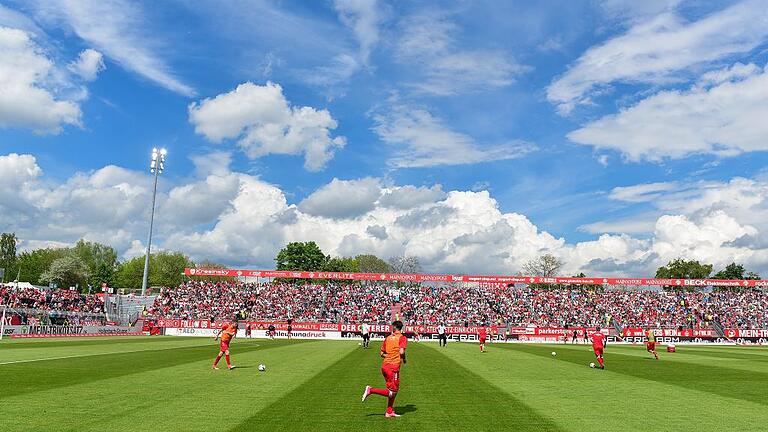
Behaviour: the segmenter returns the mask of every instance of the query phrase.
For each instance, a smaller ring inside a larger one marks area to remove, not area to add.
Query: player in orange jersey
[[[387,397],[388,401],[385,417],[400,417],[394,411],[393,407],[396,396],[399,390],[400,378],[400,365],[406,363],[406,357],[405,352],[407,345],[407,338],[402,334],[403,324],[400,320],[392,322],[392,334],[386,337],[381,348],[380,354],[383,359],[381,370],[386,382],[386,389],[378,388],[372,388],[370,385],[366,386],[361,401],[365,401],[369,395],[374,394]]]
[[[212,366],[212,369],[218,370],[217,365],[223,355],[225,356],[227,365],[229,370],[236,368],[232,364],[231,366],[229,346],[230,342],[236,335],[238,327],[237,318],[230,324],[224,324],[215,337],[214,340],[218,340],[221,336],[220,346],[220,350]]]

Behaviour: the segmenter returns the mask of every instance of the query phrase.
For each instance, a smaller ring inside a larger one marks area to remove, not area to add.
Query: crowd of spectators
[[[104,312],[104,305],[103,301],[99,296],[95,295],[82,294],[77,291],[60,289],[23,288],[17,289],[7,286],[0,286],[0,304],[16,309],[33,309],[45,311],[72,312],[99,314]]]
[[[705,328],[717,321],[726,328],[758,329],[768,327],[768,293],[760,290],[696,291],[677,291],[567,288],[551,289],[510,287],[493,288],[469,286],[462,284],[415,284],[397,286],[384,282],[341,284],[248,283],[188,281],[177,287],[163,288],[146,314],[158,318],[202,319],[227,319],[237,314],[256,320],[281,321],[291,318],[295,321],[384,324],[391,321],[393,309],[409,324],[477,325],[485,323],[498,325],[559,327],[564,326],[607,326],[615,323],[623,327]],[[48,316],[72,316],[104,313],[104,302],[99,296],[82,294],[75,291],[25,288],[0,287],[0,303],[15,309],[46,311]]]
[[[190,281],[178,287],[163,289],[148,314],[158,317],[190,319],[215,319],[228,318],[238,313],[256,320],[285,320],[345,323],[387,323],[392,317],[392,306],[397,303],[401,319],[412,324],[474,325],[483,323],[520,326],[607,326],[615,322],[624,327],[645,327],[652,326],[690,328],[704,328],[716,321],[727,327],[750,328],[768,328],[768,293],[756,290],[710,292],[601,289],[540,289],[509,287],[499,288],[484,288],[461,285],[425,285],[414,284],[395,288],[387,283],[338,284],[334,285],[277,283],[255,284]]]
[[[21,288],[17,289],[11,286],[0,286],[0,304],[9,307],[11,311],[6,313],[9,322],[16,325],[102,325],[105,321],[103,300],[99,296],[82,294],[76,291],[40,288]]]

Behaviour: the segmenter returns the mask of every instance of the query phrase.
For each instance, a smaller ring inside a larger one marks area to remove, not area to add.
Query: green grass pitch
[[[210,339],[157,337],[83,339],[9,340],[0,341],[0,431],[442,431],[749,431],[768,430],[768,348],[681,346],[676,354],[660,353],[661,361],[652,360],[641,346],[608,346],[605,371],[587,368],[594,359],[590,349],[583,345],[490,345],[486,354],[480,354],[476,344],[451,343],[445,348],[427,342],[408,344],[408,364],[401,369],[401,390],[395,406],[401,418],[384,419],[385,399],[374,395],[364,404],[359,400],[365,384],[383,387],[376,342],[369,351],[361,349],[356,342],[235,340],[232,345],[233,371],[209,369],[219,346]],[[257,364],[265,362],[268,371],[260,373]]]

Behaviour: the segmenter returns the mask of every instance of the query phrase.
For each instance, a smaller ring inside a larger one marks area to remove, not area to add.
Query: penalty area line
[[[97,356],[145,352],[162,351],[188,348],[203,347],[207,345],[188,345],[184,346],[164,348],[138,350],[109,352],[101,353],[87,354],[64,356],[33,359],[18,360],[12,361],[0,362],[0,366],[13,364],[28,363],[44,361],[49,361],[65,359],[78,358]],[[250,346],[260,347],[260,344],[249,345]]]

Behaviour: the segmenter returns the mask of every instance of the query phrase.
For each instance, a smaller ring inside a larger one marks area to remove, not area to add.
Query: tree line
[[[16,248],[19,241],[14,233],[1,233],[0,238],[0,268],[4,269],[3,282],[16,280],[30,283],[34,285],[53,285],[62,288],[74,287],[82,292],[100,292],[103,283],[111,287],[136,289],[141,288],[145,257],[141,256],[121,261],[115,249],[110,246],[81,239],[72,247],[50,247],[18,252]],[[174,286],[182,283],[184,268],[195,267],[195,263],[181,252],[162,251],[151,254],[150,259],[148,282],[150,286]]]
[[[304,271],[349,272],[376,273],[398,273],[407,274],[420,273],[422,269],[418,258],[413,256],[395,256],[385,260],[375,255],[369,254],[363,254],[352,257],[334,257],[325,254],[313,240],[308,242],[291,242],[279,251],[275,259],[276,270]]]

